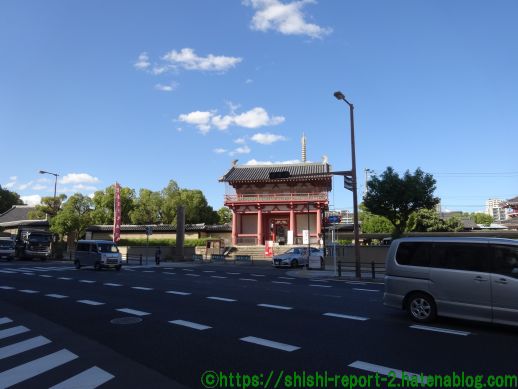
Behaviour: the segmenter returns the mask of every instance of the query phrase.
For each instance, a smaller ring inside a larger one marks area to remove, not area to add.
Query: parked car
[[[409,317],[416,322],[429,322],[434,320],[436,316],[443,316],[518,326],[518,241],[509,239],[487,238],[444,238],[406,238],[394,240],[389,249],[386,260],[384,304],[388,306],[407,310]]]
[[[275,255],[272,260],[272,265],[275,267],[291,267],[308,266],[308,254],[307,256],[308,246],[301,246],[299,247],[294,247],[283,253],[284,254]],[[310,247],[310,256],[320,256],[322,265],[324,256],[323,250],[314,247]]]
[[[0,237],[0,259],[12,260],[15,256],[15,244],[14,240],[8,237]]]
[[[96,240],[80,240],[78,242],[75,254],[75,259],[74,263],[77,269],[79,269],[84,266],[93,266],[95,270],[100,270],[103,268],[115,268],[116,270],[120,270],[122,265],[122,257],[116,244],[112,241]]]

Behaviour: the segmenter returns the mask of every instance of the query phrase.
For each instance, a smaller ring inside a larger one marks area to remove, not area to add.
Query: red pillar
[[[319,206],[317,206],[316,215],[317,220],[316,221],[316,227],[317,237],[320,236],[321,232],[321,210]]]
[[[233,209],[232,222],[232,243],[233,245],[237,245],[237,218],[238,214]]]
[[[296,223],[294,207],[292,204],[290,207],[290,230],[292,231],[293,235],[293,244],[295,243],[296,235]]]
[[[258,208],[257,217],[257,243],[258,245],[262,245],[263,243],[263,219],[262,221],[263,216],[262,211],[262,207],[259,206]]]

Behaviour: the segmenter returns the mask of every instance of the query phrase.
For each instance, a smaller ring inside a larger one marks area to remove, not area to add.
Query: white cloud
[[[33,206],[37,205],[41,203],[41,196],[39,195],[31,195],[27,196],[20,196],[20,198],[24,203],[28,205]]]
[[[178,85],[176,82],[172,82],[168,84],[163,84],[159,83],[155,85],[155,89],[160,91],[169,92],[170,92],[176,89]]]
[[[69,173],[61,178],[59,181],[62,184],[70,184],[91,183],[95,183],[99,182],[99,179],[90,175],[86,173]]]
[[[205,135],[213,126],[221,130],[226,130],[229,126],[233,125],[246,128],[256,128],[264,126],[271,126],[279,124],[285,121],[285,118],[281,116],[276,116],[270,117],[266,110],[261,107],[256,107],[248,111],[240,114],[233,113],[224,116],[216,115],[216,111],[195,111],[188,114],[183,114],[179,115],[178,120],[184,122],[194,125]]]
[[[213,149],[214,152],[218,154],[222,154],[227,152],[227,150],[223,148],[217,148]]]
[[[19,190],[25,190],[33,185],[34,182],[32,180],[28,182],[27,183],[18,185],[17,188]]]
[[[245,165],[263,165],[282,164],[297,164],[302,162],[299,160],[294,160],[278,161],[274,162],[270,161],[258,161],[254,159],[252,159],[245,163]]]
[[[73,185],[73,190],[78,191],[97,191],[98,188],[94,186],[81,184],[75,184],[77,185]]]
[[[251,149],[246,145],[239,147],[228,153],[229,156],[232,156],[240,154],[247,154],[251,152]]]
[[[134,67],[137,69],[142,70],[146,70],[151,64],[149,61],[149,57],[146,52],[142,52],[139,56],[137,60],[134,64]]]
[[[249,79],[245,80],[246,85],[247,84],[249,84],[253,83],[253,80],[252,79]]]
[[[269,133],[256,133],[250,138],[254,141],[258,143],[268,145],[279,141],[283,141],[287,138],[281,135],[277,135]]]
[[[321,38],[327,34],[331,33],[332,29],[319,26],[315,24],[306,22],[303,7],[308,4],[312,4],[317,3],[313,0],[306,0],[294,1],[286,4],[278,0],[245,0],[244,4],[250,6],[256,10],[251,22],[251,28],[254,30],[263,31],[274,30],[286,35],[305,35],[314,38]]]
[[[237,57],[217,56],[210,54],[205,57],[201,57],[196,54],[192,48],[184,48],[179,51],[172,50],[161,58],[166,61],[174,68],[180,67],[189,70],[214,71],[223,72],[235,66],[242,61],[242,58]]]
[[[36,184],[34,185],[33,185],[31,189],[39,191],[39,190],[43,190],[48,189],[48,186],[40,184]]]
[[[239,144],[243,144],[245,143],[245,139],[243,138],[238,138],[234,140],[234,143]]]
[[[8,178],[10,179],[8,180],[12,181],[16,181],[17,180],[17,176],[12,176]]]

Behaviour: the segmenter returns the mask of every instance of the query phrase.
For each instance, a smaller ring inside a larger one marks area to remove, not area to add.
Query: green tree
[[[402,178],[391,167],[387,167],[380,177],[374,176],[370,179],[367,185],[368,189],[364,200],[364,204],[367,210],[376,215],[382,216],[389,220],[393,227],[392,235],[396,236],[400,236],[406,229],[409,217],[414,212],[420,209],[432,209],[440,200],[433,196],[436,182],[432,175],[425,173],[419,168],[412,174],[407,170]]]
[[[375,215],[365,209],[365,205],[361,204],[360,205],[359,219],[361,223],[361,231],[364,233],[389,233],[392,231],[393,227],[389,220],[382,216]]]
[[[218,216],[218,223],[221,224],[226,224],[231,222],[232,220],[232,212],[229,208],[224,206],[225,207],[221,207],[217,212]]]
[[[104,190],[96,191],[93,198],[94,209],[92,213],[92,224],[113,224],[114,204],[114,198],[115,190],[113,184]],[[123,224],[131,224],[131,219],[130,214],[134,207],[135,191],[128,187],[121,187],[121,215]]]
[[[58,234],[62,237],[66,235],[70,245],[79,238],[83,237],[88,226],[92,224],[92,211],[93,203],[92,199],[79,193],[77,193],[72,196],[64,203],[61,211],[54,217],[50,221],[50,227],[51,231]]]
[[[135,200],[133,209],[130,213],[130,219],[133,224],[159,224],[162,220],[162,208],[163,200],[160,192],[156,192],[146,189],[140,189],[138,198]]]
[[[471,220],[472,220],[477,224],[481,224],[485,226],[490,226],[494,221],[493,217],[487,214],[478,212],[479,213],[472,213],[469,215]]]
[[[10,191],[7,189],[3,189],[0,185],[0,214],[5,212],[10,209],[13,205],[22,205],[24,204],[20,197],[18,193]]]
[[[410,215],[407,226],[407,232],[451,232],[460,231],[463,229],[463,225],[461,221],[458,217],[452,217],[446,220],[441,219],[436,211],[432,209],[420,209]]]
[[[61,209],[62,206],[67,197],[64,193],[54,198],[53,196],[43,197],[40,205],[36,205],[33,211],[29,212],[28,217],[31,219],[44,219],[48,215],[49,218],[56,216]]]

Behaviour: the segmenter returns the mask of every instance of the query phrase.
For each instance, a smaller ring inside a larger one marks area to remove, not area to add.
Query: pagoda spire
[[[307,140],[305,136],[304,131],[301,140],[302,152],[301,161],[304,163],[306,163],[306,152]]]

